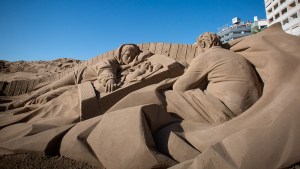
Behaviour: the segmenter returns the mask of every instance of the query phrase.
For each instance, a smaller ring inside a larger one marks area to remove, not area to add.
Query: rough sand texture
[[[55,156],[56,157],[49,157],[37,154],[16,154],[14,155],[8,155],[0,156],[0,168],[3,169],[38,169],[36,168],[45,169],[50,169],[48,168],[55,169],[102,169],[102,168],[94,166],[84,163],[72,160],[67,158]]]
[[[45,156],[37,154],[13,154],[11,155],[4,155],[0,156],[0,168],[3,169],[37,169],[35,168],[44,169],[50,169],[48,168],[55,169],[106,169],[103,167],[98,167],[90,165],[86,163],[80,162],[63,157],[59,157],[57,156],[53,157]],[[300,163],[298,163],[288,168],[289,169],[300,169]]]
[[[11,62],[3,60],[0,60],[0,81],[6,81],[8,82],[14,80],[28,79],[32,79],[46,76],[62,72],[64,70],[75,67],[76,66],[81,63],[81,61],[67,58],[61,58],[56,60],[48,61],[21,61]]]

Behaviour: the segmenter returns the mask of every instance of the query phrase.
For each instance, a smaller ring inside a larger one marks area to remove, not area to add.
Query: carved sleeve
[[[98,75],[97,79],[104,87],[106,83],[109,79],[114,79],[116,82],[116,74],[119,64],[117,60],[113,58],[108,58],[97,65],[96,67],[97,77]]]
[[[205,83],[207,78],[208,70],[206,63],[202,56],[200,55],[195,58],[189,67],[183,75],[179,77],[177,81],[175,82],[173,86],[173,90],[178,91],[185,91],[193,89],[198,88],[202,89],[203,83]]]

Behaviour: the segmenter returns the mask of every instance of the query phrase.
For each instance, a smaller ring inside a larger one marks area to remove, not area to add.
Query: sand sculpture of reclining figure
[[[95,65],[82,68],[81,69],[70,73],[61,79],[38,89],[24,99],[19,99],[8,106],[9,110],[4,113],[13,115],[9,123],[8,121],[0,125],[5,126],[13,121],[17,121],[29,116],[34,111],[34,117],[30,119],[50,117],[62,118],[72,119],[76,121],[79,119],[84,120],[104,113],[113,105],[129,93],[133,91],[151,84],[159,82],[164,79],[174,77],[183,73],[183,67],[174,60],[162,55],[155,55],[148,51],[141,51],[137,45],[133,44],[124,44],[116,50],[115,55],[101,61]],[[157,61],[157,58],[161,58],[161,61]]]
[[[133,44],[125,44],[120,47],[117,51],[115,56],[104,60],[93,66],[85,67],[79,70],[70,73],[61,79],[43,87],[39,89],[25,99],[13,104],[8,107],[8,109],[11,109],[23,106],[27,103],[32,104],[36,104],[46,102],[50,100],[48,99],[53,99],[56,95],[47,92],[49,92],[58,89],[60,90],[56,93],[61,93],[67,90],[69,86],[86,82],[90,81],[93,82],[95,89],[101,92],[112,92],[117,88],[121,86],[126,78],[126,74],[129,74],[128,69],[144,61],[149,57],[153,55],[151,52],[144,52],[140,51],[139,47]],[[137,73],[136,76],[140,76]],[[65,86],[67,88],[61,88]],[[48,93],[45,95],[43,94]]]

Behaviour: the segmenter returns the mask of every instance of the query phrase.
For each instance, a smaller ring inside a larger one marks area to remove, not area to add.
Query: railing
[[[232,32],[238,32],[247,31],[251,30],[251,25],[243,27],[240,26],[236,27],[230,27],[223,31],[218,33],[218,35],[222,37],[223,36],[228,34]]]
[[[241,33],[235,34],[236,33],[231,33],[228,35],[221,38],[221,41],[224,42],[228,42],[229,40],[236,39],[242,37],[251,35],[251,33],[247,32],[243,32],[245,33]],[[249,31],[248,29],[247,31]]]

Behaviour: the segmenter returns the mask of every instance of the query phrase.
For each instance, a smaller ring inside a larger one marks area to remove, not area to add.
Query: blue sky
[[[70,58],[86,60],[110,50],[115,49],[120,45],[124,43],[133,43],[162,42],[192,44],[201,33],[208,31],[213,32],[217,32],[217,28],[231,23],[231,19],[237,16],[244,20],[253,20],[253,16],[257,16],[260,18],[266,18],[264,6],[264,0],[96,0],[6,0],[0,0],[0,59],[9,61],[24,60],[52,60],[58,58]]]

